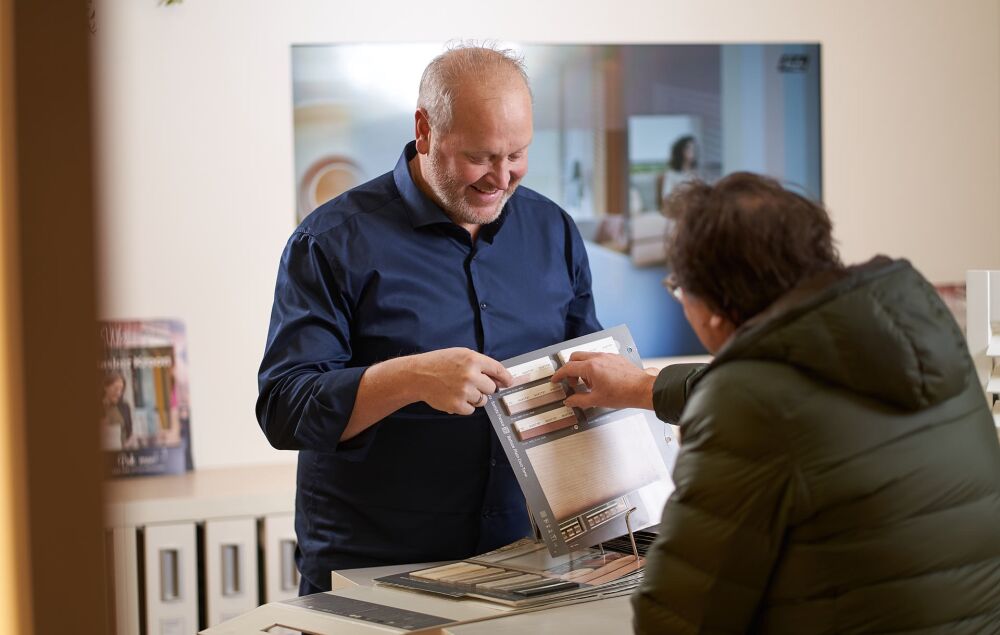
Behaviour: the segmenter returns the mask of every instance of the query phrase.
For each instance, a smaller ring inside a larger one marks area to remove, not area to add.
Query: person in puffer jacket
[[[668,250],[673,289],[700,340],[715,357],[707,366],[675,365],[651,377],[620,356],[579,353],[552,378],[582,377],[592,389],[566,400],[572,406],[646,407],[681,427],[681,447],[673,476],[677,487],[665,506],[657,538],[648,555],[644,579],[633,600],[636,633],[1000,633],[1000,443],[961,331],[931,285],[906,261],[880,257],[856,266],[843,267],[833,243],[829,216],[821,207],[765,177],[738,172],[714,184],[692,183],[673,199],[679,218]]]

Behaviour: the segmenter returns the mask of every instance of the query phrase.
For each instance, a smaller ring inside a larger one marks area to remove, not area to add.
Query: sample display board
[[[651,412],[631,409],[569,408],[562,403],[570,394],[587,389],[583,384],[553,383],[549,378],[577,351],[603,352],[622,355],[641,368],[641,359],[627,327],[623,325],[508,359],[503,362],[514,378],[513,385],[490,396],[486,410],[517,477],[534,520],[551,555],[559,555],[592,546],[627,533],[626,516],[630,511],[629,522],[633,531],[659,523],[663,505],[673,489],[671,474],[677,448],[670,426],[659,421]]]

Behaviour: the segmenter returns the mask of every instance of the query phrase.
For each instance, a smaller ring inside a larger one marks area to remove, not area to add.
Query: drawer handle
[[[297,544],[295,540],[291,539],[282,539],[280,543],[281,567],[281,587],[282,591],[288,591],[297,589],[299,584],[299,573],[296,567],[294,556]]]
[[[159,554],[160,580],[160,598],[162,602],[175,602],[181,600],[180,575],[180,561],[178,549],[160,549]]]
[[[240,553],[240,546],[237,544],[223,544],[221,547],[222,569],[222,596],[227,597],[237,596],[241,594]]]

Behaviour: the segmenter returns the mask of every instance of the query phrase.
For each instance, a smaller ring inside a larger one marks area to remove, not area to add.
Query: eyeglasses
[[[683,298],[683,291],[676,277],[672,274],[663,279],[663,285],[674,298],[679,302],[681,302]]]

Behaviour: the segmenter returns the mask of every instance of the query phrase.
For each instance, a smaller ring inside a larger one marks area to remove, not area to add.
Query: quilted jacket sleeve
[[[706,375],[691,394],[680,423],[683,440],[674,473],[676,489],[665,506],[658,539],[649,552],[643,584],[633,598],[636,633],[742,633],[752,628],[755,613],[778,555],[795,494],[795,480],[787,444],[774,420],[778,415],[748,392],[741,382],[725,379],[729,373],[716,371]]]
[[[707,364],[699,364],[685,363],[666,366],[658,374],[653,388],[655,413],[659,419],[674,424],[678,423],[686,402],[692,384],[707,368]]]

